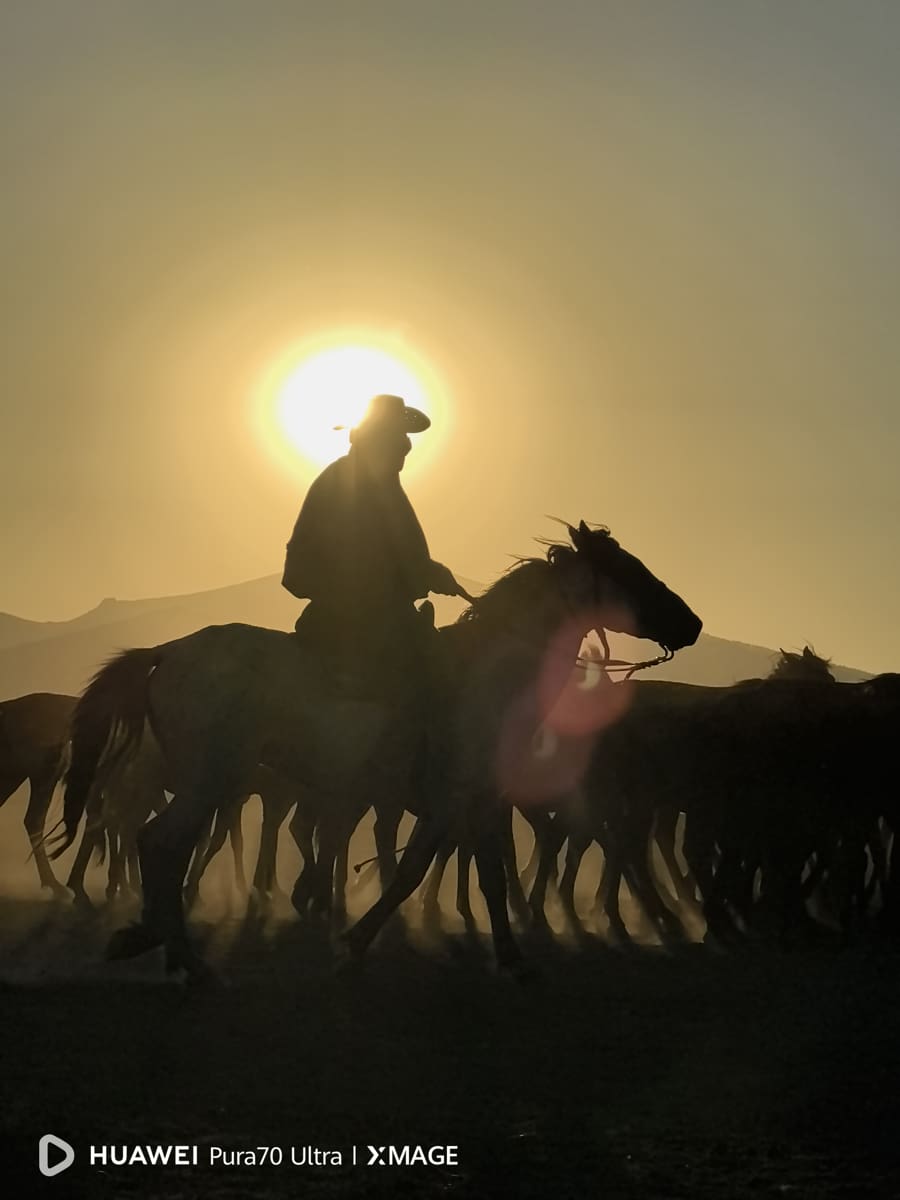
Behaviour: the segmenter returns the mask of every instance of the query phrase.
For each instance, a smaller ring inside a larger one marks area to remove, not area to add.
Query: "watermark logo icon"
[[[46,1177],[53,1177],[67,1169],[73,1164],[75,1156],[74,1148],[67,1142],[51,1134],[45,1134],[39,1140],[39,1171]],[[63,1152],[63,1158],[51,1166],[50,1159],[51,1150]]]

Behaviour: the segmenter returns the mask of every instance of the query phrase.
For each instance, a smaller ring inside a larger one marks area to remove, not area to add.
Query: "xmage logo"
[[[51,1134],[41,1136],[39,1143],[39,1171],[46,1177],[53,1177],[67,1169],[73,1164],[75,1156],[74,1149],[69,1143]],[[62,1151],[64,1157],[54,1165],[50,1166],[50,1149]]]
[[[429,1147],[415,1146],[388,1146],[376,1147],[368,1145],[369,1157],[367,1166],[399,1166],[422,1165],[447,1166],[458,1165],[458,1146],[433,1146]]]

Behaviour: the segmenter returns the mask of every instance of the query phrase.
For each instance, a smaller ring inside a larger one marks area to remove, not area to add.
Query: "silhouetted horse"
[[[834,874],[857,856],[857,846],[869,836],[870,823],[858,794],[861,747],[876,751],[869,738],[872,712],[861,684],[772,683],[723,697],[707,715],[701,743],[701,729],[692,730],[694,768],[685,833],[684,853],[695,873],[704,901],[704,913],[711,933],[726,937],[733,935],[735,914],[746,927],[762,917],[770,930],[782,938],[806,922],[804,871],[818,860]]]
[[[164,942],[169,965],[198,972],[202,965],[186,939],[181,890],[191,852],[214,810],[245,795],[257,763],[264,762],[337,805],[363,790],[375,767],[406,779],[417,758],[425,732],[413,709],[338,695],[318,663],[292,635],[241,625],[211,627],[165,645],[121,653],[99,672],[79,702],[73,720],[73,752],[64,805],[66,836],[57,854],[74,838],[95,770],[113,731],[136,740],[148,719],[164,752],[175,799],[139,833],[144,905],[141,925],[121,932],[111,951],[131,955]],[[550,544],[545,559],[523,560],[500,579],[456,625],[441,633],[456,669],[452,751],[428,773],[434,784],[427,817],[419,821],[388,891],[347,935],[347,946],[361,954],[388,916],[419,883],[442,839],[450,832],[462,804],[484,820],[477,837],[476,862],[489,909],[498,961],[512,967],[521,960],[509,927],[496,827],[504,774],[560,692],[585,633],[601,626],[656,641],[668,655],[696,640],[702,625],[692,610],[604,531],[582,525],[570,529],[571,546]]]
[[[31,787],[24,822],[42,887],[49,888],[56,896],[67,896],[66,890],[56,879],[50,866],[43,843],[44,825],[54,789],[63,769],[69,721],[77,703],[77,697],[50,693],[34,693],[0,703],[0,806],[27,780]]]
[[[597,735],[586,772],[576,792],[560,805],[555,821],[544,826],[542,854],[529,901],[536,919],[542,920],[547,885],[554,872],[558,851],[568,837],[565,869],[559,885],[560,899],[573,927],[579,928],[573,896],[579,864],[590,843],[596,839],[604,850],[604,869],[597,891],[597,905],[605,911],[612,930],[623,940],[629,936],[619,910],[619,883],[625,878],[635,899],[663,937],[679,935],[683,932],[672,905],[665,902],[656,886],[650,864],[651,832],[655,832],[665,862],[682,903],[694,898],[694,879],[683,876],[674,850],[678,815],[689,807],[706,755],[694,745],[709,732],[703,724],[712,706],[730,694],[756,691],[763,680],[748,680],[732,686],[714,688],[667,681],[638,681],[625,685],[632,689],[632,699],[621,721]],[[769,678],[770,682],[801,679],[812,683],[833,682],[827,663],[807,649],[800,655],[783,651]],[[708,865],[714,846],[707,840],[703,865]],[[700,861],[700,840],[694,839],[695,860]]]
[[[76,855],[67,882],[77,906],[92,908],[83,880],[93,853],[102,862],[108,845],[109,860],[106,899],[113,900],[127,889],[136,897],[141,895],[137,845],[138,833],[150,817],[163,811],[167,802],[164,789],[164,765],[161,753],[151,730],[145,726],[139,741],[110,751],[104,760],[103,768],[96,773],[85,806],[87,817]]]

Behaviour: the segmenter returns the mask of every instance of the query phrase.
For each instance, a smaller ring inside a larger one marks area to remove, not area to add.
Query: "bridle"
[[[670,648],[662,646],[663,653],[654,658],[635,663],[626,660],[612,659],[605,628],[594,630],[597,635],[603,650],[603,656],[599,658],[581,654],[576,657],[576,665],[585,667],[590,664],[599,666],[607,675],[612,672],[622,672],[622,679],[618,682],[623,682],[631,678],[637,671],[647,669],[672,660],[675,654]]]

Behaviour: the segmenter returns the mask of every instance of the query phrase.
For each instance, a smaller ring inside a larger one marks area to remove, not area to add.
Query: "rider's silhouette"
[[[411,446],[409,434],[422,432],[431,426],[429,418],[394,395],[378,395],[371,401],[365,417],[350,431],[350,452],[324,469],[312,484],[303,503],[288,545],[282,585],[296,597],[310,602],[296,623],[297,634],[347,675],[370,680],[409,673],[412,659],[421,657],[421,621],[413,603],[432,592],[457,596],[461,589],[448,568],[430,558],[426,538],[398,477]]]

